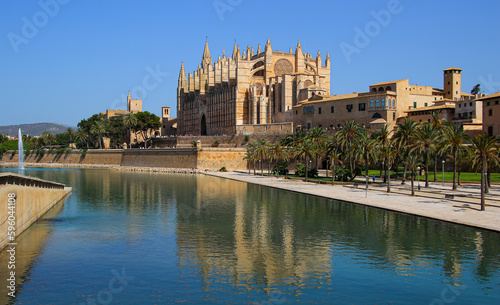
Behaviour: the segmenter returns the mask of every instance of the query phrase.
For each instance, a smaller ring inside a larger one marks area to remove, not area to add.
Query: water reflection
[[[61,214],[76,221],[53,226],[53,233],[36,240],[50,239],[49,247],[31,251],[34,265],[26,277],[31,281],[22,292],[20,301],[38,300],[40,304],[53,302],[49,295],[61,290],[61,282],[68,295],[60,297],[60,304],[82,302],[81,295],[94,296],[110,279],[109,270],[126,267],[129,272],[140,279],[112,300],[132,304],[185,302],[202,303],[246,303],[261,304],[266,301],[314,303],[409,303],[430,303],[450,285],[464,291],[456,303],[492,303],[500,297],[500,238],[496,233],[284,191],[201,175],[174,175],[154,173],[135,173],[106,170],[43,170],[30,173],[45,179],[61,182],[73,187],[73,194]],[[37,257],[41,251],[47,259],[56,256],[60,260],[40,261]],[[52,270],[64,269],[64,274]]]

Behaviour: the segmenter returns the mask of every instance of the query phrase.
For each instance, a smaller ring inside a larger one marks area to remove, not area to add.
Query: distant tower
[[[127,98],[127,111],[133,113],[142,112],[142,100],[132,99],[131,98],[130,92],[129,91]]]
[[[163,106],[162,109],[162,118],[167,119],[167,121],[170,117],[170,107],[166,106]]]
[[[459,100],[461,99],[461,85],[462,69],[452,67],[444,70],[444,85],[445,97],[446,99]]]

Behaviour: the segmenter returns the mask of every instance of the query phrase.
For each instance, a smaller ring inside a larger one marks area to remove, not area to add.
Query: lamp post
[[[365,194],[365,198],[367,198],[368,187],[368,183],[369,177],[368,175],[365,176],[366,180],[366,185]]]
[[[445,160],[442,160],[442,184],[444,188],[444,172]]]
[[[418,189],[420,192],[420,171],[421,167],[419,165],[417,168],[418,185]]]
[[[261,176],[262,174],[262,161],[260,158],[259,163],[259,168],[261,172]]]

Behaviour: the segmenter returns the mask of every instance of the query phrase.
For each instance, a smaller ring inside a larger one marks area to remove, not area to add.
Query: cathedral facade
[[[308,99],[316,95],[330,95],[330,58],[327,53],[324,65],[319,50],[315,58],[307,53],[303,53],[299,42],[294,53],[290,47],[289,52],[273,51],[269,38],[263,51],[259,45],[256,52],[251,48],[242,51],[235,43],[232,56],[226,56],[225,52],[213,63],[207,41],[206,42],[201,62],[197,70],[187,75],[182,62],[178,83],[177,100],[178,135],[207,135],[238,134],[245,130],[253,132],[257,130],[273,130],[273,126],[287,123],[292,126],[292,107],[298,105],[299,101]]]

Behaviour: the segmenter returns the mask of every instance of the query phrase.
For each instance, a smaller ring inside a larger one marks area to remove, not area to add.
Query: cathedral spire
[[[202,65],[205,69],[205,67],[212,64],[212,59],[210,53],[208,43],[208,39],[205,44],[204,50],[202,58]]]
[[[232,56],[233,61],[234,59],[235,61],[238,57],[238,55],[239,45],[238,47],[235,40],[235,42]]]
[[[269,37],[268,38],[267,42],[265,46],[265,50],[266,54],[268,52],[272,52],[272,49]]]
[[[182,60],[181,68],[180,70],[178,82],[179,82],[179,87],[182,87],[186,85],[187,83],[187,79],[184,64]],[[130,97],[130,93],[129,91],[129,95]]]
[[[327,52],[326,59],[325,63],[328,68],[330,65],[330,60],[331,62],[329,52]]]
[[[263,51],[261,51],[261,47],[260,42],[258,45],[257,54],[259,54]]]
[[[299,39],[296,49],[296,54],[299,50],[300,52],[301,54],[302,52],[302,48],[300,42],[300,41]]]

